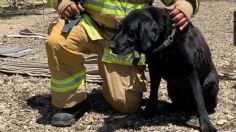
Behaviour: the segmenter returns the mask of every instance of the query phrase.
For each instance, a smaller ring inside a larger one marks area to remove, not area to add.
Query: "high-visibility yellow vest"
[[[145,2],[142,3],[144,4],[140,4],[134,3],[135,4],[129,3],[129,0],[126,1],[128,2],[123,2],[120,0],[84,0],[83,6],[91,19],[95,21],[98,25],[103,26],[114,29],[117,28],[118,24],[122,18],[128,14],[131,10],[136,9],[140,9],[145,7],[146,6]],[[83,24],[89,36],[92,40],[98,40],[103,38],[96,34],[99,32],[94,31],[97,29],[93,29],[91,28],[95,26],[89,26],[89,28]],[[90,32],[91,29],[95,34],[91,34],[91,30]],[[88,17],[86,17],[88,23]],[[86,23],[89,25],[92,25],[90,24]]]
[[[87,9],[88,10],[92,10],[106,14],[112,15],[116,15],[123,16],[127,15],[130,10],[134,9],[138,9],[142,8],[146,6],[145,4],[133,4],[126,2],[117,1],[113,0],[86,0],[84,4],[83,3],[83,7]]]
[[[81,0],[84,2],[82,3],[88,15],[84,15],[82,16],[83,20],[83,25],[88,34],[92,41],[93,40],[98,40],[103,39],[102,37],[91,22],[91,18],[99,24],[110,28],[116,28],[120,20],[130,12],[131,10],[136,9],[144,8],[146,5],[147,1],[145,0]],[[50,5],[55,7],[56,4],[57,6],[58,1],[56,0],[48,0],[48,1]]]
[[[127,15],[131,10],[136,9],[140,9],[146,7],[147,0],[83,0],[84,1],[82,4],[86,11],[86,14],[83,14],[81,18],[81,24],[82,24],[91,40],[95,41],[96,40],[102,40],[103,38],[96,28],[93,21],[96,21],[97,24],[105,26],[109,28],[113,28],[113,29],[117,28],[119,21]],[[111,63],[115,63],[125,65],[132,65],[132,62],[135,56],[131,53],[123,56],[114,54],[112,52],[110,49],[105,49],[104,52],[102,60],[104,62]],[[144,54],[142,54],[140,59],[138,65],[145,65],[145,58]]]

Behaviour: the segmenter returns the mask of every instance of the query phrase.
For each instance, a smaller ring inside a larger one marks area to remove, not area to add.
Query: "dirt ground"
[[[88,83],[88,112],[82,117],[73,126],[65,128],[57,128],[50,125],[50,120],[55,110],[51,104],[50,91],[50,78],[36,77],[14,74],[6,74],[0,72],[0,132],[11,132],[15,131],[24,132],[37,132],[54,131],[58,132],[81,131],[117,131],[121,132],[132,131],[136,131],[183,132],[197,132],[199,124],[196,116],[189,117],[185,112],[158,112],[153,119],[145,119],[140,117],[139,113],[126,115],[116,112],[107,104],[102,95],[100,84],[92,83]],[[220,75],[220,89],[218,99],[219,100],[216,112],[210,115],[212,123],[222,132],[236,132],[236,57],[236,46],[233,45],[233,12],[236,11],[236,2],[217,1],[219,2],[202,2],[198,13],[191,21],[200,28],[206,39],[211,49],[214,62]],[[38,13],[35,9],[25,10],[24,13],[18,13],[18,15],[12,15],[5,17],[0,17],[0,47],[11,47],[18,46],[42,49],[37,54],[33,54],[13,59],[21,61],[30,61],[47,62],[45,47],[46,39],[28,38],[15,38],[7,39],[3,37],[6,34],[18,34],[19,30],[27,28],[35,32],[42,33],[47,33],[48,24],[57,16],[54,10],[49,8],[40,9]],[[163,80],[159,94],[161,102],[169,102],[166,91],[166,85]],[[3,62],[0,59],[0,64]]]

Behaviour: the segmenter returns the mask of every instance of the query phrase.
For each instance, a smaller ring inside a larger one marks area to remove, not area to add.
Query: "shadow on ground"
[[[118,112],[117,112],[110,107],[103,97],[101,90],[92,90],[88,95],[87,101],[88,103],[88,113],[91,112],[100,113],[105,115],[103,126],[101,127],[97,130],[98,132],[109,131],[114,131],[120,129],[125,129],[140,130],[142,126],[165,126],[170,123],[174,125],[182,126],[191,128],[198,129],[198,127],[186,123],[188,120],[192,118],[194,114],[192,113],[186,113],[179,111],[174,112],[170,110],[168,110],[164,109],[171,105],[167,102],[163,101],[159,101],[158,106],[162,106],[157,111],[155,117],[151,119],[147,119],[143,117],[141,113],[142,111],[143,110],[138,110],[138,112],[134,114],[122,114]],[[38,111],[41,115],[42,116],[38,118],[36,122],[40,124],[49,125],[51,119],[53,115],[57,110],[52,106],[51,102],[51,98],[49,94],[45,94],[47,95],[38,95],[31,97],[26,100],[28,106],[29,106],[34,109],[38,110]]]

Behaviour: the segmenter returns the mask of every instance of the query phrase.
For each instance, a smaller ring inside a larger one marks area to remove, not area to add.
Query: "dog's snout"
[[[109,46],[109,48],[113,50],[114,48],[115,50],[115,46],[116,47],[114,43],[111,43]]]
[[[112,52],[116,54],[117,52],[117,47],[115,43],[113,41],[109,46],[109,47],[112,51]]]

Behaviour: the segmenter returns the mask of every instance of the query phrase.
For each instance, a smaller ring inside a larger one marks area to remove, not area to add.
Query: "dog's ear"
[[[152,43],[156,42],[159,37],[159,32],[160,30],[157,24],[154,20],[151,21],[143,22],[140,28],[141,28],[140,33],[140,45],[142,49],[143,50],[145,51],[152,46]]]
[[[154,21],[152,21],[152,22],[149,29],[148,34],[148,35],[153,42],[157,41],[157,40],[159,36],[159,32],[160,30],[156,22]]]

